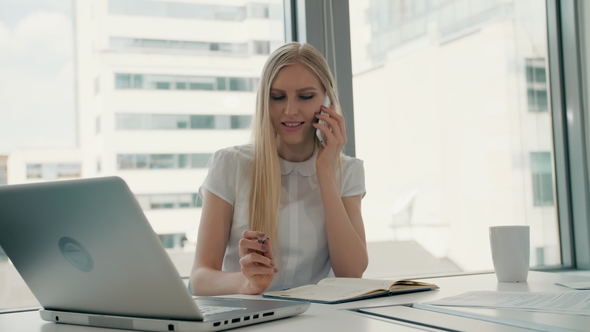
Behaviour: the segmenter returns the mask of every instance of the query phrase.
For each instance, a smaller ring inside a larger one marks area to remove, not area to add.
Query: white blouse
[[[282,176],[279,218],[280,258],[275,254],[278,271],[275,275],[268,291],[286,289],[308,284],[314,284],[323,278],[327,277],[331,270],[325,224],[325,217],[315,165],[317,154],[317,149],[313,156],[305,162],[293,163],[279,158]],[[219,150],[210,158],[208,174],[199,190],[199,194],[203,199],[203,188],[223,199],[234,207],[234,211],[230,234],[224,258],[222,271],[237,272],[241,271],[239,260],[239,244],[243,231],[248,229],[248,200],[250,188],[250,161],[253,154],[253,145],[242,145]],[[342,197],[365,195],[364,169],[362,160],[345,156],[342,161]]]

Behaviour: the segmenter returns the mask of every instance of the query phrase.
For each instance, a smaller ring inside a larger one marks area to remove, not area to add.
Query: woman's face
[[[292,151],[301,151],[308,147],[313,147],[314,142],[315,130],[311,123],[318,122],[314,115],[319,112],[322,104],[324,100],[325,90],[320,80],[311,69],[301,64],[294,64],[282,68],[278,73],[271,87],[269,105],[272,124],[280,139],[279,146],[288,145]]]

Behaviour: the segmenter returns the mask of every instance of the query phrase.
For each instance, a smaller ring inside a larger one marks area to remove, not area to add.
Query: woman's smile
[[[305,122],[297,121],[287,121],[281,123],[284,130],[288,132],[294,132],[298,131],[303,128],[303,126]]]

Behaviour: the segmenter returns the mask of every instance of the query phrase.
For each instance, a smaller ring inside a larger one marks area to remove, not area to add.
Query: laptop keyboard
[[[231,307],[219,306],[203,305],[199,305],[199,308],[203,316],[207,316],[217,314],[224,313],[241,310],[245,310],[247,308],[239,307]]]

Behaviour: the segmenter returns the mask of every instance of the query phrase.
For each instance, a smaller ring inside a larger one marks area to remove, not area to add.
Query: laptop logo
[[[93,268],[93,262],[92,258],[86,249],[77,241],[69,237],[62,237],[59,241],[59,248],[62,254],[67,261],[76,268],[84,272],[90,272]]]

